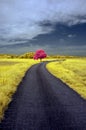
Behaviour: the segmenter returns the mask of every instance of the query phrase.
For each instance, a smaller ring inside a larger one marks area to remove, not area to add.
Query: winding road
[[[8,110],[5,112],[5,116],[4,119],[0,125],[0,130],[86,130],[86,100],[82,99],[78,94],[71,89],[59,79],[56,78],[47,71],[45,67],[46,63],[47,62],[43,63],[42,63],[34,65],[27,71],[25,76],[20,84],[16,93],[15,93],[13,97],[13,101],[9,104]]]

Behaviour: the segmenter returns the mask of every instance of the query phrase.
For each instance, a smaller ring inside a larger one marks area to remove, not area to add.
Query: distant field
[[[46,68],[55,76],[59,78],[64,82],[67,84],[74,90],[81,95],[81,97],[85,98],[86,100],[86,58],[73,58],[71,59],[67,59],[63,61],[59,61],[50,63],[47,64]]]
[[[32,59],[0,59],[0,121],[3,118],[4,112],[7,108],[8,104],[10,103],[12,99],[12,95],[14,94],[17,89],[17,87],[20,82],[25,74],[26,70],[34,64],[37,63],[37,62]]]

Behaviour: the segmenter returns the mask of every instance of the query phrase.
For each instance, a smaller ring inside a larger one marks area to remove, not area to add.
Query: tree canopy
[[[37,60],[39,59],[42,60],[42,59],[47,57],[47,55],[44,50],[40,49],[41,50],[37,50],[35,53],[34,57],[33,58]]]

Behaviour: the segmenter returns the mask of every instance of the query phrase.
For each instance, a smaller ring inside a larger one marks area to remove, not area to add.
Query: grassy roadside
[[[17,87],[20,82],[24,76],[26,71],[28,71],[26,70],[32,66],[32,65],[37,63],[36,61],[29,59],[31,60],[23,59],[0,59],[0,122],[3,119],[4,113],[7,108],[9,103],[10,103],[12,99],[12,95],[14,94],[17,89]]]
[[[75,58],[77,59],[65,59],[67,60],[60,62],[62,61],[48,63],[46,66],[46,67],[55,77],[59,78],[64,82],[67,84],[74,90],[82,96],[80,97],[84,97],[82,98],[86,99],[86,58],[81,58],[83,59],[79,58]]]

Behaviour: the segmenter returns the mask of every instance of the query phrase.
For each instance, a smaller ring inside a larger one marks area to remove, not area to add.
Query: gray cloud
[[[70,26],[75,24],[82,23],[86,23],[86,1],[84,0],[77,0],[73,1],[71,0],[42,0],[40,3],[40,0],[0,0],[0,39],[6,39],[6,40],[3,44],[8,44],[8,42],[5,42],[8,41],[10,39],[19,39],[17,38],[24,39],[31,39],[40,34],[43,34],[51,32],[54,29],[53,26],[41,26],[40,22],[49,21],[53,24],[58,23],[64,23]],[[10,44],[13,44],[13,42],[10,42]],[[1,45],[1,41],[0,43]]]

